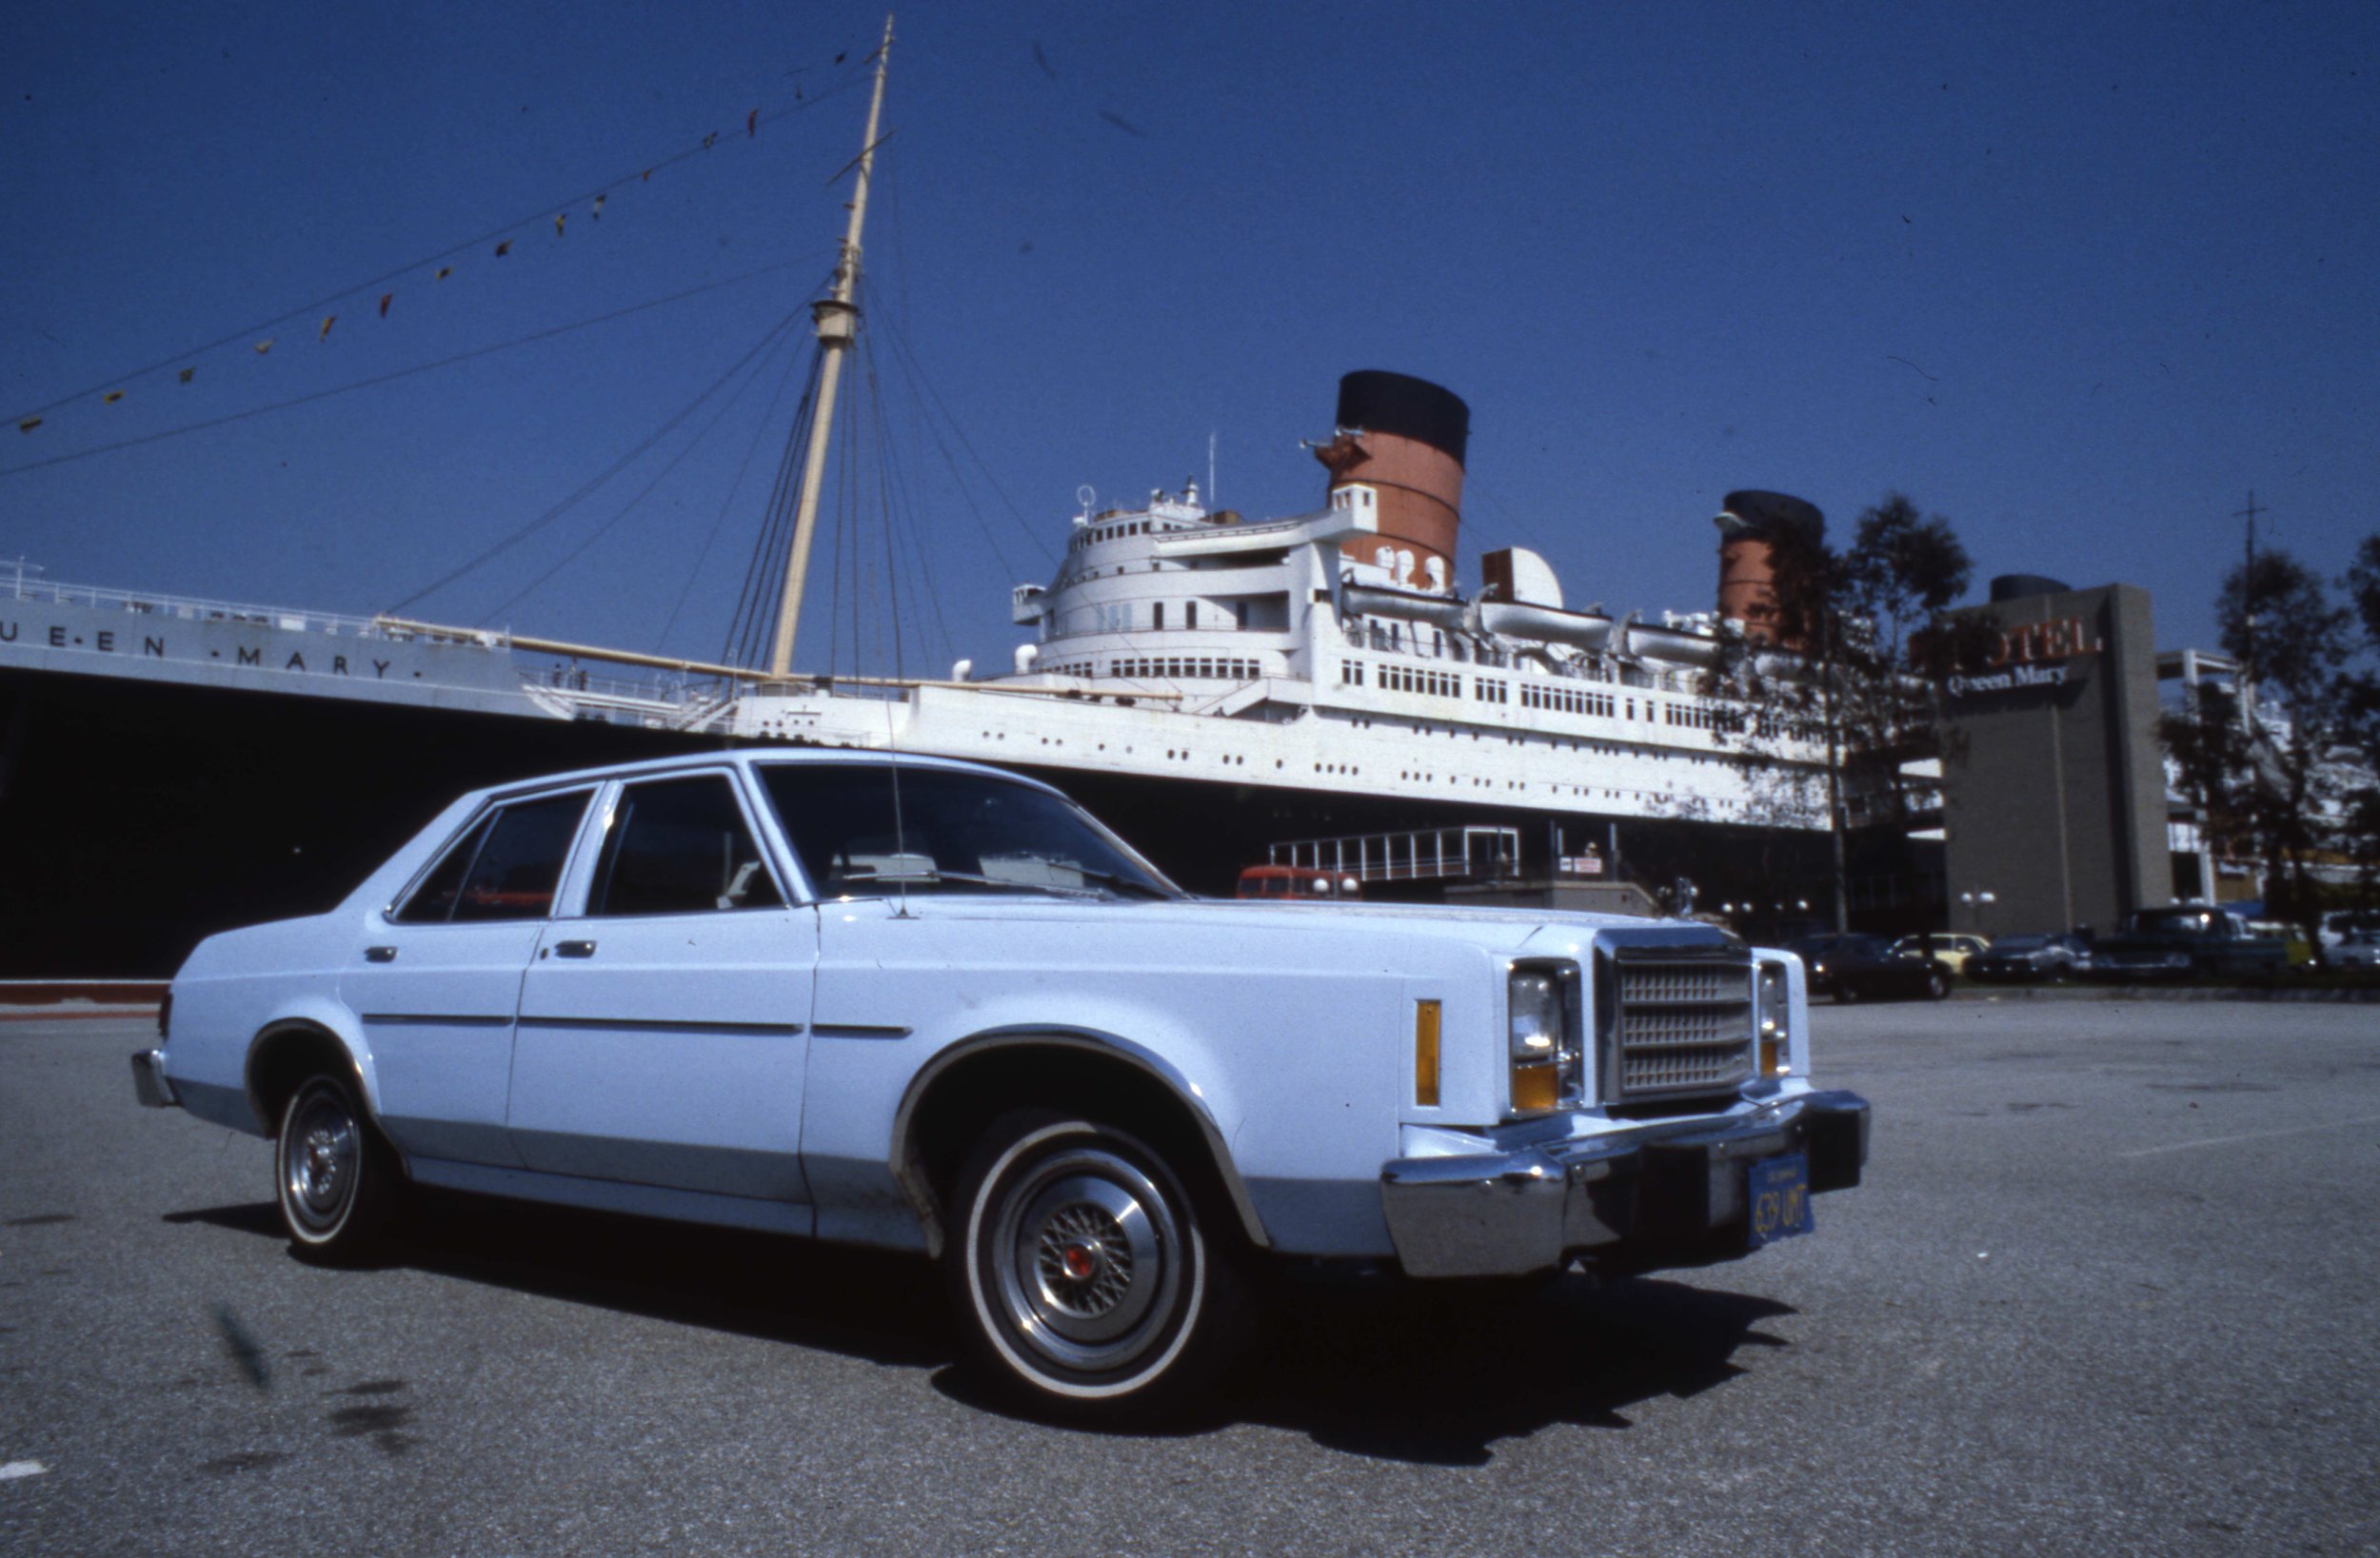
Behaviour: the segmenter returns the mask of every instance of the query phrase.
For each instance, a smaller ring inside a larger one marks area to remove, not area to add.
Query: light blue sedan
[[[992,769],[942,760],[768,752],[704,756],[561,776],[464,797],[328,914],[227,933],[199,945],[171,985],[161,1045],[132,1057],[138,1096],[275,1140],[275,1195],[296,1252],[330,1263],[363,1253],[415,1183],[918,1252],[941,1262],[976,1366],[1038,1406],[1090,1417],[1151,1414],[1203,1388],[1227,1357],[1250,1271],[1272,1258],[1357,1262],[1427,1279],[1700,1263],[1810,1228],[1809,1195],[1858,1183],[1867,1150],[1867,1103],[1812,1085],[1802,966],[1697,925],[1557,913],[1192,899],[1057,791]]]

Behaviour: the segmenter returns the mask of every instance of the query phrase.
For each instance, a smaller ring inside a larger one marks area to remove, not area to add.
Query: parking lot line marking
[[[17,1461],[0,1465],[0,1481],[13,1480],[44,1474],[50,1469],[39,1461]]]
[[[2339,1121],[2282,1128],[2269,1131],[2169,1144],[2118,1154],[2119,1158],[2134,1158],[2196,1149],[2230,1145],[2321,1131],[2348,1128],[2380,1122],[2380,1114]]]

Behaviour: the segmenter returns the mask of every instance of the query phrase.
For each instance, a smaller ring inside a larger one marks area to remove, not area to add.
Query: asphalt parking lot
[[[2369,1552],[2380,1548],[2373,1351],[2380,1275],[2380,1011],[2331,1005],[1969,1000],[1815,1010],[1823,1079],[1867,1093],[1878,1113],[1868,1185],[1816,1202],[1818,1232],[1735,1264],[1598,1289],[1574,1275],[1532,1295],[1303,1290],[1277,1313],[1267,1344],[1210,1419],[1160,1436],[1085,1433],[1007,1416],[971,1392],[929,1271],[913,1261],[533,1209],[445,1206],[435,1231],[382,1270],[327,1272],[289,1258],[268,1201],[268,1146],[132,1102],[124,1056],[149,1031],[135,1020],[0,1020],[0,1550],[19,1553],[351,1552],[1456,1553]]]

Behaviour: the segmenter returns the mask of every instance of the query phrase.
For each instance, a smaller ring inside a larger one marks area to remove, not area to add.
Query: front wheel
[[[944,1258],[973,1360],[986,1374],[1039,1407],[1077,1417],[1145,1417],[1178,1406],[1209,1386],[1233,1349],[1237,1302],[1231,1259],[1203,1223],[1198,1203],[1164,1158],[1129,1134],[1094,1120],[1036,1111],[1011,1113],[994,1123],[961,1173],[956,1203],[958,1233]]]
[[[1946,999],[1950,993],[1950,982],[1946,974],[1937,966],[1928,971],[1924,992],[1927,999],[1936,1001]]]
[[[361,1109],[354,1090],[345,1079],[327,1074],[309,1077],[293,1095],[283,1114],[275,1153],[277,1200],[284,1223],[300,1255],[328,1264],[351,1261],[369,1253],[387,1228],[398,1193],[401,1174],[393,1156]]]

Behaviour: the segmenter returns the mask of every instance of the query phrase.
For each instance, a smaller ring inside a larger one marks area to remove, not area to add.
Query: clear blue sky
[[[1340,372],[1387,367],[1444,383],[1474,410],[1465,552],[1515,542],[1545,552],[1578,602],[1656,613],[1710,604],[1717,499],[1735,486],[1775,486],[1818,503],[1837,533],[1889,487],[1954,520],[1978,568],[2148,586],[2164,645],[2205,641],[2250,488],[2270,511],[2260,534],[2333,575],[2380,517],[2380,6],[907,5],[899,17],[867,301],[901,504],[906,671],[1005,662],[1009,585],[1046,578],[1081,484],[1116,501],[1204,473],[1215,436],[1222,503],[1258,515],[1315,507],[1323,477],[1297,441],[1327,435]],[[819,286],[830,260],[882,10],[861,5],[171,6],[19,0],[1,64],[0,547],[64,581],[364,613],[392,605],[566,498],[679,415]],[[773,350],[586,502],[411,610],[432,618],[704,658],[718,654],[791,412]],[[264,415],[248,413],[717,284],[691,298]],[[32,463],[230,416],[238,420],[54,464]],[[824,631],[804,633],[803,664],[825,665]]]

